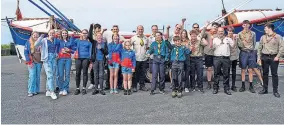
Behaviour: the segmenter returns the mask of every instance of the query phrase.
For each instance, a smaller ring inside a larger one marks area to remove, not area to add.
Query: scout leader
[[[258,93],[261,94],[267,94],[268,92],[268,82],[269,78],[268,76],[269,72],[269,68],[270,66],[272,76],[273,90],[273,94],[274,96],[279,98],[280,96],[280,94],[278,92],[278,81],[279,83],[278,76],[278,72],[279,58],[283,55],[284,49],[283,40],[282,42],[282,37],[274,32],[274,25],[270,23],[269,23],[265,25],[265,29],[264,29],[266,34],[261,37],[260,43],[258,49],[258,54],[257,52],[258,58],[258,63],[261,64],[262,64],[263,72],[263,79],[264,83],[263,86],[263,90]]]

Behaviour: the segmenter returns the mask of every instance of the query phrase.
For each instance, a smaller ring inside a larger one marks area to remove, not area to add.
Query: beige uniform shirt
[[[204,47],[207,46],[202,42],[201,38],[198,38],[196,42],[194,44],[190,39],[189,45],[193,47],[192,48],[191,52],[190,57],[198,57],[203,56],[204,51]]]
[[[282,56],[284,52],[284,46],[281,35],[275,34],[271,36],[265,35],[264,35],[261,37],[258,49],[258,59],[261,59],[261,55],[264,54],[268,54],[272,55],[277,54],[277,56],[278,58]]]
[[[238,33],[238,37],[237,42],[238,40],[238,45],[241,49],[242,50],[254,50],[255,48],[256,39],[256,35],[255,32],[251,31],[246,32],[244,31],[240,31],[242,32]]]
[[[134,52],[135,50],[136,61],[146,61],[147,59],[146,53],[148,45],[149,41],[148,43],[148,38],[145,36],[141,37],[141,38],[137,35],[136,35],[131,38],[131,42],[133,47]],[[141,44],[141,39],[143,42],[142,46]]]
[[[234,46],[231,47],[230,45],[230,59],[231,61],[239,59],[239,50],[237,42],[237,39],[231,38],[234,42]]]
[[[225,37],[222,39],[221,39],[217,37],[213,39],[214,57],[215,56],[225,56],[229,57],[230,55],[230,46],[232,47],[234,46],[234,42],[231,38],[227,37]]]

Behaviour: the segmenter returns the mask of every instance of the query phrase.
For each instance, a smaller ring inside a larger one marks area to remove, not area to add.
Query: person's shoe
[[[164,90],[160,90],[159,93],[161,94],[165,94],[165,91]]]
[[[117,94],[118,94],[118,89],[114,89],[114,93]]]
[[[245,91],[245,87],[241,87],[239,90],[239,92],[244,92]]]
[[[172,98],[175,98],[177,96],[177,92],[176,91],[172,91]]]
[[[99,91],[95,89],[92,93],[92,95],[95,95],[99,93]]]
[[[51,91],[50,96],[53,100],[57,99],[57,97],[55,93],[53,91],[52,93]]]
[[[46,91],[46,96],[51,96],[51,92],[50,91]]]
[[[102,90],[99,91],[101,95],[106,95],[104,91]]]
[[[255,91],[252,85],[250,88],[249,86],[249,90],[251,93],[255,93]]]
[[[204,93],[204,92],[203,88],[198,88],[198,91],[202,93]]]
[[[228,95],[232,95],[230,91],[228,90],[224,90],[224,93]]]
[[[89,90],[94,88],[94,85],[92,84],[90,84],[88,88]]]
[[[131,88],[133,89],[133,92],[137,92],[137,88],[135,87]]]
[[[231,89],[232,91],[237,92],[237,90],[235,86],[232,86]]]
[[[153,90],[151,90],[150,95],[154,95],[155,94]]]
[[[178,92],[177,95],[178,98],[181,98],[182,96],[182,92]]]
[[[149,91],[148,90],[145,86],[142,86],[142,88],[141,86],[139,90],[145,91]]]
[[[82,89],[82,95],[88,94],[87,93],[86,89]]]
[[[65,89],[62,93],[63,96],[66,96],[68,93]]]
[[[60,87],[56,87],[55,91],[53,92],[58,93],[60,91],[59,88]]]
[[[195,92],[196,90],[196,88],[192,88],[192,92]]]
[[[127,91],[127,95],[131,95],[131,89],[128,89]]]
[[[110,94],[114,94],[114,89],[110,89]]]
[[[76,89],[75,93],[73,94],[76,95],[80,94],[80,89]]]
[[[265,89],[264,89],[260,91],[259,94],[268,94],[268,91]]]
[[[59,95],[63,95],[63,91],[61,91],[60,90]]]
[[[212,87],[211,82],[208,82],[207,87],[207,88],[209,91]]]
[[[168,88],[172,89],[173,85],[169,85],[171,86]]]
[[[218,89],[213,89],[213,94],[217,94],[218,93]]]
[[[126,89],[125,91],[124,89],[124,95],[127,95],[128,94]]]
[[[185,92],[187,93],[190,92],[188,88],[185,88]]]
[[[34,92],[36,93],[31,93],[34,95],[38,95],[38,92]]]
[[[107,86],[103,89],[105,90],[109,90],[110,88],[111,87]]]
[[[278,98],[280,98],[280,94],[278,92],[274,92],[273,95]]]
[[[32,97],[34,95],[32,93],[28,93],[28,97]]]

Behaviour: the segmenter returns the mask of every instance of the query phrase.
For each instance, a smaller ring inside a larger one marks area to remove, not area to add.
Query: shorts
[[[256,60],[257,62],[256,58],[257,56],[256,51],[247,51],[249,52],[245,51],[241,51],[240,54],[239,59],[240,57],[239,64],[240,68],[242,69],[246,69],[247,67],[250,68],[257,68],[257,64]]]
[[[119,68],[119,64],[115,62],[110,63],[112,64],[112,67],[109,63],[108,67],[109,69],[114,68],[118,69]]]
[[[213,57],[215,56],[211,55],[205,55],[205,66],[208,67],[213,67],[214,63],[213,62]]]
[[[123,67],[123,65],[121,69],[123,75],[124,74],[132,74],[133,72],[132,73],[132,68]]]

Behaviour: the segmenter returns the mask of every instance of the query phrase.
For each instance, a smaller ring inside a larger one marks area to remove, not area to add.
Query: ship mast
[[[222,10],[222,16],[224,16],[228,13],[227,12],[225,8],[224,2],[225,1],[221,0],[222,2],[223,9]],[[229,25],[228,18],[228,16],[224,18],[225,22],[225,26],[228,25]]]

